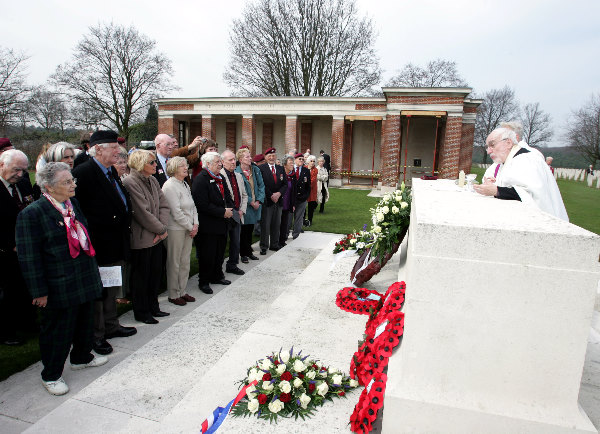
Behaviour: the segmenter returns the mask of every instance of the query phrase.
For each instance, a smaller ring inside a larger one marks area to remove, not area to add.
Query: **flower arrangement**
[[[381,302],[381,294],[376,291],[363,288],[346,287],[337,292],[336,298],[336,305],[343,310],[353,313],[367,315],[374,311]]]
[[[333,252],[335,254],[340,253],[344,251],[355,250],[357,254],[362,254],[367,248],[372,246],[374,239],[373,233],[366,231],[366,224],[365,224],[362,231],[355,232],[350,234],[348,234],[341,239],[335,244]]]
[[[358,386],[358,382],[338,370],[324,366],[317,361],[301,355],[302,351],[294,355],[293,348],[288,351],[276,353],[258,361],[247,370],[247,377],[239,382],[241,387],[246,386],[257,380],[256,386],[249,386],[246,392],[246,397],[242,398],[232,410],[231,414],[238,417],[254,416],[263,419],[276,422],[278,417],[299,417],[303,419],[312,415],[318,406],[322,406],[325,401],[331,401],[335,398],[345,397],[345,393]]]
[[[393,251],[396,244],[401,241],[400,236],[404,229],[408,227],[410,222],[410,215],[411,191],[402,183],[400,189],[396,190],[392,193],[385,194],[376,207],[371,209],[372,219],[372,227],[371,231],[374,235],[374,241],[371,253],[371,257],[381,259],[388,253]]]

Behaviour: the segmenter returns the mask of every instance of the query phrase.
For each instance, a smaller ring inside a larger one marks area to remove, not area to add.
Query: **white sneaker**
[[[101,366],[107,363],[109,359],[105,356],[99,355],[95,355],[94,359],[93,359],[89,362],[85,364],[71,364],[71,369],[74,370],[79,370],[84,369],[90,367],[96,367]]]
[[[58,380],[54,381],[46,381],[42,380],[43,385],[50,394],[58,396],[63,395],[69,392],[69,388],[61,376]]]

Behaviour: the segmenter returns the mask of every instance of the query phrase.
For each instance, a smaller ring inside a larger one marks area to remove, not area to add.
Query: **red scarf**
[[[214,175],[207,169],[206,170],[206,171],[211,178],[217,183],[222,197],[225,199],[223,182],[222,177],[219,175],[218,177]]]

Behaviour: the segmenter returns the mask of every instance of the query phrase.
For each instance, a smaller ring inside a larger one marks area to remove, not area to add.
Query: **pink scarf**
[[[58,201],[45,192],[44,195],[54,207],[63,217],[64,224],[66,229],[68,245],[72,258],[76,258],[80,253],[80,249],[83,248],[84,252],[89,256],[95,256],[95,251],[89,240],[89,237],[86,228],[76,219],[73,207],[70,200],[66,200],[64,203],[65,207],[62,207]]]

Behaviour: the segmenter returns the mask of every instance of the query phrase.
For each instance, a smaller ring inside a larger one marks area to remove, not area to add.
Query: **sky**
[[[563,132],[571,112],[585,104],[595,92],[600,94],[600,1],[596,0],[478,0],[411,0],[356,0],[360,14],[370,17],[378,34],[375,47],[383,73],[383,84],[409,62],[421,65],[437,58],[455,61],[459,72],[476,93],[482,94],[491,89],[511,86],[520,104],[540,102],[540,108],[552,116],[555,134],[550,146],[561,146],[565,144]],[[75,47],[90,27],[102,22],[112,22],[128,26],[133,25],[142,33],[157,41],[157,47],[172,60],[175,73],[171,80],[181,89],[163,96],[168,97],[196,97],[229,96],[231,91],[221,78],[229,62],[229,33],[233,19],[240,18],[247,0],[206,1],[106,0],[94,2],[43,0],[0,0],[2,32],[1,46],[26,52],[30,57],[27,70],[29,84],[43,84],[60,64],[69,61]]]

